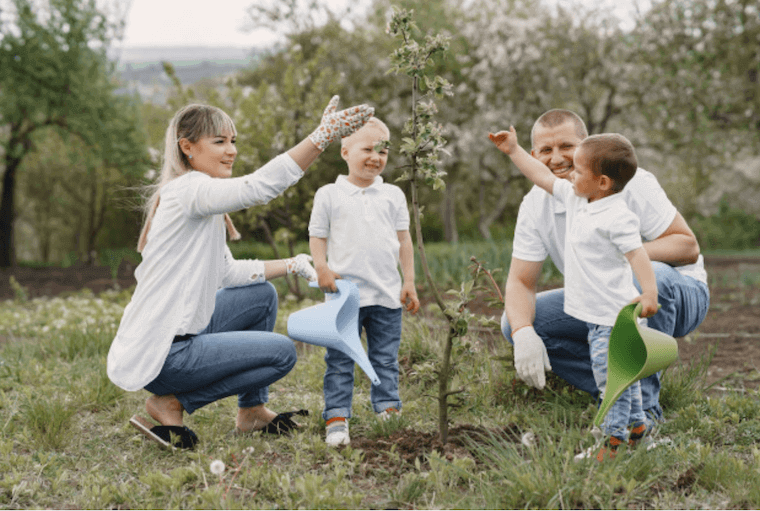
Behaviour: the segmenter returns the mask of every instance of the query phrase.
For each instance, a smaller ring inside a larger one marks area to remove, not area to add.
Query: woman
[[[176,113],[167,130],[163,167],[154,192],[146,206],[147,215],[137,248],[144,258],[135,272],[137,286],[109,351],[107,362],[108,377],[118,386],[132,392],[143,388],[154,394],[146,401],[146,411],[160,426],[135,415],[129,422],[151,439],[165,446],[193,447],[198,440],[194,433],[183,425],[183,415],[224,397],[238,395],[237,431],[287,432],[298,425],[290,419],[293,413],[279,415],[267,408],[268,386],[286,375],[297,361],[294,345],[287,337],[273,333],[277,310],[277,294],[268,280],[290,273],[312,280],[316,277],[306,254],[278,261],[234,260],[226,244],[224,227],[233,239],[239,237],[227,213],[268,202],[299,180],[304,172],[330,143],[357,130],[374,112],[366,104],[337,112],[337,95],[326,108],[319,127],[304,140],[251,175],[231,179],[235,156],[236,129],[230,117],[218,108],[202,105],[188,105]]]

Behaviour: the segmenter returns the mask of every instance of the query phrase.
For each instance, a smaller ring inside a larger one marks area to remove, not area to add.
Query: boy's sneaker
[[[645,421],[651,434],[657,427],[665,422],[664,414],[660,405],[656,405],[643,411],[646,417]]]
[[[604,461],[606,459],[611,459],[616,456],[618,447],[623,444],[623,441],[611,435],[600,448],[598,443],[573,457],[575,461],[581,461],[587,459],[595,459],[600,462]]]
[[[381,412],[377,414],[377,418],[380,420],[385,421],[390,419],[391,417],[400,415],[401,412],[397,409],[392,407],[388,408]]]
[[[327,420],[326,427],[326,442],[328,446],[335,447],[342,445],[349,445],[350,441],[348,422],[346,418],[342,417],[337,417]]]
[[[611,436],[599,450],[596,456],[597,461],[602,462],[606,459],[612,459],[616,456],[618,447],[624,443],[623,440],[618,439],[617,437]]]
[[[632,447],[638,444],[650,433],[652,428],[647,426],[647,423],[642,421],[637,421],[630,426],[629,431],[629,437],[628,444]]]

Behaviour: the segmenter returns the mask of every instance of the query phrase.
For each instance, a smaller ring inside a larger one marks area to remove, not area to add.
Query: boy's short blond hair
[[[353,133],[354,134],[348,136],[341,139],[341,147],[345,147],[350,144],[355,134],[359,133],[359,131],[368,127],[371,127],[379,129],[384,132],[387,138],[390,139],[390,131],[386,124],[382,120],[378,118],[373,116],[358,130]]]

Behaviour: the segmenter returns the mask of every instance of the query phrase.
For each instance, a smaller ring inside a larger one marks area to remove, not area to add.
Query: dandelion
[[[214,474],[220,476],[224,473],[226,467],[225,466],[224,462],[220,460],[215,460],[211,462],[210,467],[210,471]]]

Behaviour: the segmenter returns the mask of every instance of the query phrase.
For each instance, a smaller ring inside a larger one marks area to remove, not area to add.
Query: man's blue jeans
[[[359,308],[359,335],[363,327],[366,333],[368,358],[380,381],[380,385],[372,385],[370,393],[371,402],[375,413],[380,413],[389,408],[400,410],[402,404],[398,393],[399,377],[398,352],[400,347],[402,324],[402,308],[392,309],[380,306],[368,306]],[[326,420],[336,417],[351,418],[354,381],[354,369],[355,363],[350,357],[339,351],[327,348],[325,359],[327,365],[324,380],[325,409],[322,416]]]
[[[587,324],[564,313],[564,290],[560,288],[539,293],[536,298],[536,312],[533,325],[536,332],[544,341],[553,371],[558,376],[578,389],[588,392],[595,399],[599,399],[599,392],[592,371],[588,342],[588,329]],[[692,278],[683,276],[669,265],[659,262],[652,262],[658,286],[658,300],[662,307],[656,314],[648,319],[648,326],[675,337],[683,337],[697,328],[705,318],[709,307],[710,297],[707,285]],[[642,403],[644,411],[659,406],[660,382],[658,373],[641,380]],[[501,322],[503,336],[512,343],[511,329],[504,313]],[[638,282],[635,287],[640,290]]]
[[[278,299],[275,287],[268,283],[223,289],[217,292],[215,309],[209,324],[203,331],[187,340],[174,343],[158,377],[144,388],[157,395],[174,394],[188,413],[193,413],[196,409],[231,395],[238,395],[238,407],[251,407],[266,403],[268,399],[268,386],[288,374],[298,360],[294,343],[287,337],[273,332],[277,315]]]

